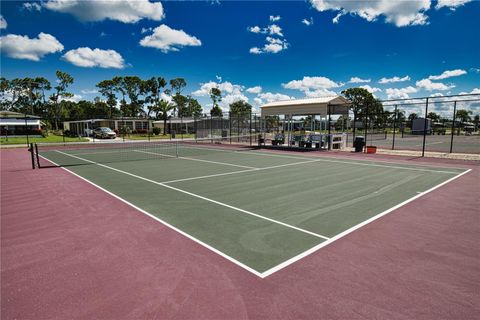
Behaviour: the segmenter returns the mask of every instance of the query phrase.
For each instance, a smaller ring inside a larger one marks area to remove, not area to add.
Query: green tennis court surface
[[[266,276],[341,236],[342,233],[464,172],[462,169],[402,165],[401,164],[275,154],[256,151],[240,151],[224,148],[205,148],[201,146],[172,146],[161,149],[155,148],[133,149],[126,153],[118,147],[112,146],[97,149],[79,148],[49,148],[39,153],[42,157],[60,165],[169,225],[185,235],[259,276]]]

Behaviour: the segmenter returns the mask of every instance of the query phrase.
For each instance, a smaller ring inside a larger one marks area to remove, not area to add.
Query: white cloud
[[[249,52],[253,54],[261,54],[262,52],[263,51],[259,48],[257,47],[253,47],[249,49]]]
[[[408,87],[402,88],[387,88],[385,91],[387,95],[388,99],[404,99],[409,98],[409,94],[414,93],[418,91],[415,87],[409,86]]]
[[[471,72],[480,73],[480,68],[475,68],[473,67],[468,70]]]
[[[120,54],[114,50],[93,49],[86,47],[82,47],[69,51],[64,54],[62,58],[67,61],[77,66],[82,67],[89,67],[112,68],[121,69],[125,67],[124,60]]]
[[[33,2],[25,2],[27,3],[23,3],[22,8],[29,11],[41,11],[42,7],[39,3]]]
[[[446,7],[452,10],[454,10],[458,7],[462,6],[471,1],[472,0],[438,0],[437,4],[435,7],[436,9],[440,9],[441,8]]]
[[[69,0],[50,0],[42,5],[51,10],[71,14],[81,21],[101,21],[107,19],[119,21],[125,23],[135,23],[143,19],[149,19],[159,21],[164,18],[164,12],[163,5],[159,2],[151,2],[148,0],[119,0],[97,1]]]
[[[4,19],[3,15],[0,15],[0,29],[4,29],[7,28],[7,24],[8,25],[6,20]]]
[[[266,37],[266,39],[267,43],[265,44],[263,48],[255,47],[250,48],[249,52],[253,54],[272,53],[277,53],[288,48],[289,44],[284,40],[276,38],[270,37]]]
[[[448,70],[443,72],[442,74],[433,76],[432,75],[427,78],[430,80],[440,80],[452,77],[463,75],[467,73],[465,70],[460,69],[457,69],[453,70]]]
[[[279,93],[264,92],[266,93],[261,93],[253,100],[259,105],[263,105],[261,104],[268,103],[278,101],[292,100],[296,98],[283,94]]]
[[[40,33],[37,38],[33,38],[31,39],[27,36],[15,35],[11,34],[0,37],[0,50],[6,53],[9,57],[19,59],[25,59],[34,61],[38,61],[45,55],[50,53],[61,52],[65,47],[52,35],[44,33]]]
[[[469,93],[474,94],[480,94],[480,88],[475,88]]]
[[[337,24],[338,24],[341,17],[346,14],[343,10],[341,11],[332,19],[332,23]]]
[[[279,21],[281,18],[280,16],[274,16],[270,15],[269,18],[270,21],[273,22]]]
[[[189,35],[182,30],[176,30],[171,28],[163,24],[153,30],[153,34],[145,37],[140,41],[140,45],[147,47],[153,47],[161,50],[162,52],[166,53],[169,51],[179,51],[179,47],[188,46],[201,46],[201,41],[194,36]]]
[[[80,91],[82,92],[80,93],[85,94],[96,94],[99,92],[95,89],[84,89]]]
[[[243,92],[245,88],[244,86],[232,83],[227,81],[218,83],[213,81],[209,81],[209,82],[201,84],[200,88],[191,94],[195,96],[200,96],[209,97],[210,92],[212,88],[217,88],[221,91],[222,95],[222,101],[219,102],[219,106],[225,111],[228,111],[228,108],[231,103],[242,100],[249,103],[249,99]]]
[[[379,92],[383,91],[381,89],[376,87],[372,87],[369,85],[364,85],[360,86],[360,88],[364,88],[365,89],[371,93]]]
[[[61,101],[65,101],[78,102],[84,98],[81,95],[75,94],[73,96],[69,97],[65,97],[61,98]]]
[[[395,76],[391,78],[385,78],[385,77],[380,79],[379,83],[381,84],[392,83],[408,81],[412,80],[411,79],[408,75],[404,77],[399,77]]]
[[[302,21],[301,22],[307,26],[309,26],[313,25],[314,21],[313,23],[313,19],[311,16],[308,20],[307,18],[302,19]]]
[[[252,27],[248,27],[247,30],[253,33],[260,33],[264,32],[261,30],[263,29],[258,26],[254,26]]]
[[[362,79],[358,77],[351,77],[351,80],[350,78],[349,83],[367,83],[371,82],[371,79]]]
[[[270,35],[277,35],[283,37],[283,35],[281,27],[277,25],[273,24],[268,26],[268,31]]]
[[[222,82],[222,77],[218,75],[217,75],[214,77],[218,80],[216,81]]]
[[[349,13],[360,17],[370,22],[375,21],[381,16],[384,16],[386,22],[395,24],[397,27],[401,27],[415,25],[424,25],[428,23],[428,18],[424,12],[429,9],[431,4],[431,0],[405,1],[399,1],[383,0],[371,1],[359,0],[355,1],[347,0],[310,0],[314,8],[321,12],[330,10],[339,12],[332,22],[338,23],[340,16]]]
[[[328,78],[324,77],[314,77],[304,76],[302,80],[293,80],[287,83],[282,85],[284,88],[289,89],[302,91],[306,97],[310,98],[327,96],[331,96],[337,94],[333,91],[329,90],[330,89],[339,87],[344,85],[340,83],[335,82]]]
[[[247,30],[250,32],[258,34],[262,34],[277,35],[281,37],[283,37],[282,28],[279,26],[275,24],[271,24],[273,25],[268,25],[268,26],[264,28],[260,28],[259,26],[248,27]]]
[[[249,93],[257,94],[261,93],[262,89],[262,87],[260,86],[253,86],[255,87],[251,87],[245,90]]]
[[[433,82],[429,79],[423,79],[421,80],[416,82],[416,86],[420,88],[422,88],[428,91],[438,90],[442,91],[451,89],[455,87],[453,84],[447,85],[443,83],[439,82]]]
[[[289,89],[304,91],[316,90],[321,89],[325,89],[336,88],[341,86],[344,84],[337,83],[328,78],[324,77],[314,77],[304,76],[302,80],[293,80],[287,83],[282,85],[284,88]]]
[[[144,28],[142,26],[141,33],[141,34],[148,33],[146,32],[150,32],[154,29],[152,27]]]

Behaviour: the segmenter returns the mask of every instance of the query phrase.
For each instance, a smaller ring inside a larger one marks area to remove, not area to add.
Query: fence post
[[[25,129],[27,140],[27,148],[29,145],[29,140],[28,127],[27,120],[27,116],[26,113],[24,118],[25,122]]]
[[[396,129],[397,113],[397,105],[395,105],[394,114],[393,130],[392,145],[392,150],[395,150],[395,141]]]
[[[422,150],[422,157],[424,157],[425,150],[426,138],[427,127],[428,121],[427,117],[428,111],[428,105],[429,99],[427,96],[426,101],[425,110],[424,127],[423,141]]]
[[[451,138],[450,149],[450,153],[454,152],[453,151],[453,146],[454,132],[455,128],[456,114],[456,105],[457,101],[455,99],[454,103],[453,118],[453,119],[451,131]]]
[[[34,148],[33,143],[30,143],[29,146],[29,151],[31,155],[32,169],[35,169],[35,165]]]
[[[366,104],[365,115],[365,123],[364,130],[365,148],[365,153],[367,150],[368,143],[367,140],[368,133],[369,121],[369,112],[368,103]]]

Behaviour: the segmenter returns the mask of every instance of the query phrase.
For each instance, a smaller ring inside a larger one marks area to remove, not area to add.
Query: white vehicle
[[[116,133],[109,128],[107,127],[100,127],[93,130],[93,134],[94,138],[107,139],[115,139],[116,137]]]

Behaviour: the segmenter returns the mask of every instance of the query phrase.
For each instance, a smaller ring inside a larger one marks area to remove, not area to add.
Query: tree
[[[163,90],[167,84],[165,79],[162,77],[152,77],[152,78],[144,82],[145,94],[145,102],[149,104],[147,107],[148,109],[147,117],[150,117],[151,113],[156,111],[161,100],[161,97]],[[157,116],[158,118],[158,111]]]
[[[434,122],[439,122],[440,120],[440,115],[434,112],[429,112],[427,116],[427,118],[431,119]]]
[[[479,127],[480,119],[480,115],[478,114],[474,116],[473,122],[475,125],[475,129],[476,127],[475,132]]]
[[[128,96],[130,103],[126,105],[126,109],[124,107],[125,115],[131,117],[135,117],[144,112],[143,107],[144,101],[139,98],[144,92],[145,87],[143,80],[136,76],[127,76],[123,78],[123,88],[125,92]]]
[[[472,113],[473,112],[465,109],[461,109],[456,111],[456,117],[459,121],[463,123],[472,121],[470,116]]]
[[[128,109],[125,97],[126,93],[125,89],[124,88],[124,78],[119,76],[115,76],[117,77],[112,78],[114,89],[115,92],[121,95],[120,106],[120,108],[122,115],[129,111],[126,109]]]
[[[243,116],[248,116],[250,115],[252,110],[252,106],[246,102],[242,100],[240,100],[230,104],[230,115],[234,115],[238,117]]]
[[[211,116],[214,117],[221,117],[223,116],[223,112],[221,108],[217,105],[215,105],[210,111]]]
[[[220,108],[219,109],[218,102],[220,102],[222,98],[221,94],[221,90],[215,87],[213,88],[211,88],[209,93],[210,97],[212,100],[212,108],[210,112],[211,116],[223,116],[222,110]]]
[[[109,109],[109,118],[112,118],[117,104],[116,94],[115,96],[116,85],[114,81],[112,80],[104,80],[102,81],[96,85],[99,90],[99,91],[106,99],[106,104],[108,105]]]
[[[187,101],[186,97],[182,96],[181,94],[183,90],[186,86],[186,82],[184,78],[175,78],[170,80],[170,83],[171,91],[173,94],[172,99],[176,106],[176,114],[174,110],[174,117],[177,113],[180,117],[180,111],[184,108]]]
[[[366,108],[371,106],[376,109],[380,108],[377,101],[371,93],[367,90],[363,88],[350,88],[341,92],[347,99],[351,101],[351,109],[354,113],[354,117],[353,122],[354,120],[353,132],[355,136],[356,124],[356,120],[364,120]],[[369,114],[374,114],[374,113],[369,110]],[[371,110],[376,111],[377,110]]]
[[[155,109],[157,119],[159,114],[160,114],[164,122],[164,130],[163,135],[166,135],[166,123],[168,119],[168,113],[173,110],[174,110],[175,106],[169,102],[165,100],[161,99]]]
[[[408,117],[408,122],[411,129],[413,125],[413,122],[414,120],[419,118],[417,114],[415,113],[410,113]]]
[[[55,125],[55,129],[58,130],[58,124],[60,113],[62,112],[61,107],[59,103],[62,99],[60,98],[68,98],[73,96],[73,94],[67,91],[68,86],[74,82],[74,78],[72,76],[65,72],[60,71],[56,71],[57,81],[58,85],[54,87],[55,92],[50,95],[50,100],[53,105],[53,109]]]
[[[202,115],[202,111],[203,111],[202,107],[196,99],[190,97],[186,97],[188,102],[185,108],[183,110],[182,108],[181,116],[186,117],[199,117]]]

